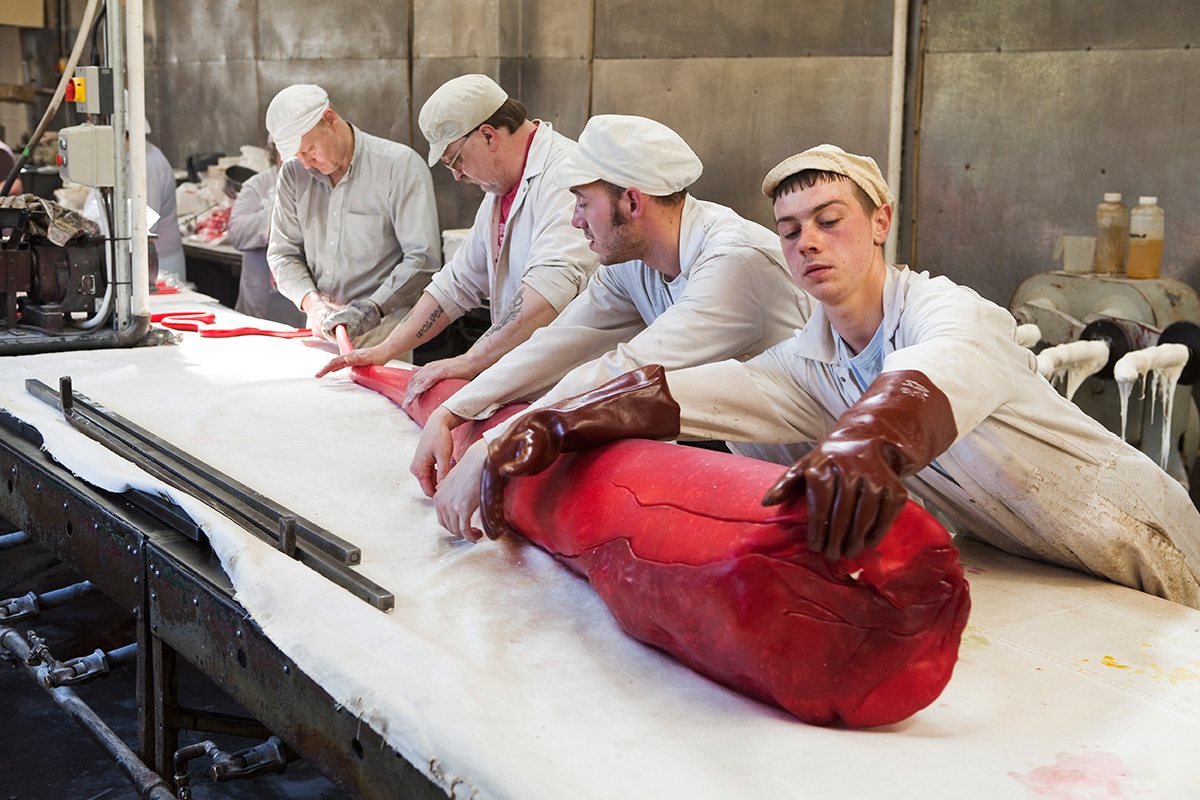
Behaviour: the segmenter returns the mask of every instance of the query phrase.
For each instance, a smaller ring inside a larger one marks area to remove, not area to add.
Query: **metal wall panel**
[[[592,35],[593,0],[519,0],[518,26],[513,39],[517,55],[524,57],[549,58],[586,58],[590,56]]]
[[[918,188],[918,266],[943,273],[1005,306],[1017,284],[1030,274],[1056,268],[1051,258],[1059,234],[1095,235],[1095,206],[1105,191],[1121,191],[1131,209],[1140,194],[1157,195],[1167,217],[1162,273],[1200,286],[1200,208],[1197,204],[1197,165],[1200,158],[1200,55],[1195,50],[1113,50],[1084,52],[932,54],[927,63]]]
[[[232,61],[256,58],[255,28],[252,6],[249,10],[243,0],[211,0],[201,3],[177,2],[164,2],[160,0],[156,5],[153,28],[147,24],[147,63]]]
[[[255,62],[247,60],[172,63],[147,67],[146,111],[151,130],[148,139],[158,145],[173,166],[183,168],[188,154],[198,152],[223,152],[236,156],[241,145],[265,143],[257,89]]]
[[[687,141],[706,166],[703,175],[693,188],[695,196],[728,205],[743,215],[774,228],[770,206],[761,194],[761,182],[767,171],[787,156],[826,141],[852,151],[873,156],[886,171],[887,113],[890,59],[876,57],[846,58],[831,57],[786,59],[649,59],[595,61],[592,113],[637,114],[654,118],[673,128]]]
[[[347,120],[369,133],[406,144],[412,145],[408,62],[401,59],[343,59],[335,61],[322,60],[264,61],[258,62],[258,77],[260,92],[259,120],[264,121],[267,108],[274,95],[286,86],[297,83],[317,83],[328,92],[332,106]]]
[[[538,57],[548,58],[585,57],[591,52],[592,0],[494,0],[484,3],[473,0],[414,0],[414,55],[421,58]]]
[[[837,2],[797,2],[793,0],[744,0],[738,3],[727,0],[595,0],[595,58],[636,58],[753,57],[827,55],[879,55],[891,53],[893,0],[841,0]]]
[[[493,0],[481,3],[476,0],[413,0],[413,52],[415,58],[493,58],[505,55],[500,36],[500,22],[503,12],[502,6],[510,0]]]
[[[1012,51],[1179,48],[1200,43],[1200,4],[1193,0],[1155,0],[1151,2],[1131,2],[1127,0],[988,0],[932,0],[929,16],[928,47],[930,52],[975,51]]]
[[[404,59],[408,58],[409,3],[404,0],[259,0],[258,7],[259,53],[261,58],[274,61],[303,60],[350,61],[384,59]]]

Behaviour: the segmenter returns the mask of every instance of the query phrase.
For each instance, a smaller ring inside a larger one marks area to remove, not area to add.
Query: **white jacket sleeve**
[[[487,195],[477,212],[475,219],[454,257],[434,276],[426,291],[438,301],[449,320],[453,321],[468,311],[481,306],[484,299],[490,296],[488,239],[494,199],[494,195]]]
[[[1017,391],[1017,380],[1014,370],[1027,368],[1036,373],[1036,360],[1032,353],[1015,343],[1015,321],[1006,310],[982,299],[971,290],[934,279],[921,290],[909,292],[898,332],[902,340],[898,349],[885,358],[883,370],[916,370],[927,376],[949,399],[960,439],[1012,398]]]
[[[768,300],[760,289],[762,271],[753,269],[744,256],[737,254],[715,256],[703,269],[695,269],[680,298],[637,335],[596,359],[583,364],[566,375],[545,397],[546,402],[553,402],[591,390],[620,375],[649,364],[659,364],[670,370],[734,358],[746,358],[762,338],[764,326],[763,309]]]
[[[487,418],[503,405],[536,398],[582,361],[588,361],[612,349],[618,343],[627,340],[646,327],[635,307],[623,293],[606,283],[603,269],[589,282],[587,289],[550,324],[537,330],[528,340],[515,348],[479,375],[443,405],[453,413],[466,418]]]

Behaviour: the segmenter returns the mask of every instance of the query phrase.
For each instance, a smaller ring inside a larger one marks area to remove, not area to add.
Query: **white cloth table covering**
[[[60,376],[71,374],[76,390],[363,548],[362,573],[396,593],[395,611],[379,613],[191,499],[183,503],[205,527],[250,616],[296,664],[455,798],[873,798],[1185,797],[1200,794],[1200,612],[1064,570],[1011,557],[980,543],[960,542],[974,602],[955,675],[940,700],[904,723],[870,732],[810,727],[706,680],[622,633],[587,584],[533,546],[512,540],[471,545],[447,536],[407,469],[419,429],[397,406],[342,376],[312,379],[329,355],[295,341],[257,337],[209,340],[187,332],[180,346],[0,358],[0,405],[40,429],[53,456],[88,481],[107,489],[156,486],[155,481],[73,431],[54,410],[25,393],[24,380],[33,377],[55,387]],[[193,294],[152,299],[153,310],[212,308],[222,326],[247,324],[247,319]]]

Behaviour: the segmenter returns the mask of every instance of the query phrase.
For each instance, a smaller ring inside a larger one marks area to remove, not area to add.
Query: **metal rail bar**
[[[297,538],[334,558],[351,565],[361,563],[361,549],[311,521],[298,517],[267,497],[175,447],[154,434],[74,391],[60,392],[35,379],[26,379],[27,391],[53,407],[63,409],[63,395],[67,396],[77,415],[129,445],[159,468],[175,475],[194,486],[197,490],[229,507],[236,515],[274,536],[279,529],[280,520],[288,516],[295,517]],[[136,439],[141,445],[129,441],[129,437]]]
[[[178,475],[141,451],[140,446],[155,447],[154,442],[142,440],[141,444],[132,443],[102,424],[106,415],[93,409],[94,417],[87,416],[77,408],[69,377],[63,377],[60,384],[61,392],[56,392],[38,380],[26,380],[27,390],[40,400],[61,410],[68,423],[83,433],[165,483],[200,499],[211,501],[215,508],[235,520],[253,520],[255,515],[239,512],[236,500],[232,501],[214,486],[215,481],[203,475],[202,465],[181,472],[194,474]],[[386,612],[394,607],[394,594],[314,547],[312,542],[297,535],[296,545],[290,556],[374,607]],[[287,532],[295,525],[295,517],[285,509],[279,509],[279,517],[274,530],[259,522],[245,527],[249,532],[287,552],[292,542]],[[196,484],[207,481],[207,490]],[[176,464],[181,467],[191,464],[185,462]]]
[[[46,688],[39,679],[37,666],[29,663],[33,659],[31,651],[24,639],[14,629],[0,625],[0,648],[13,654],[29,675],[42,686],[52,698],[108,755],[137,790],[139,797],[149,800],[176,800],[176,796],[163,778],[151,770],[136,755],[72,689],[66,687]]]

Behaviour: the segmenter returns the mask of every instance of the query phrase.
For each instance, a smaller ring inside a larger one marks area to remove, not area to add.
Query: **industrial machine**
[[[1196,462],[1200,446],[1200,421],[1194,389],[1200,376],[1200,297],[1189,285],[1172,278],[1132,279],[1122,276],[1057,271],[1036,274],[1022,282],[1014,293],[1009,307],[1019,323],[1036,325],[1041,334],[1035,352],[1051,346],[1077,342],[1103,342],[1109,356],[1084,379],[1071,399],[1091,416],[1147,454],[1191,490],[1194,501],[1200,488],[1200,466]],[[1113,371],[1125,356],[1169,344],[1182,345],[1188,351],[1179,350],[1178,374],[1169,387],[1149,373],[1134,390],[1123,390]],[[1160,396],[1165,388],[1169,397]]]
[[[141,342],[150,328],[147,295],[156,264],[146,232],[144,133],[140,84],[131,96],[140,108],[130,138],[130,171],[123,170],[127,140],[125,70],[98,66],[75,66],[96,17],[97,1],[88,4],[76,44],[53,98],[30,142],[4,182],[3,198],[63,100],[74,103],[77,110],[95,121],[58,130],[56,163],[63,178],[96,188],[101,226],[51,201],[28,195],[0,200],[0,303],[5,318],[0,332],[0,355],[130,346]],[[124,29],[116,13],[105,15],[106,52],[113,64],[124,65]]]

